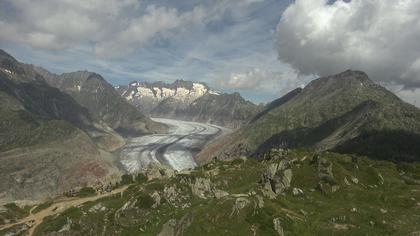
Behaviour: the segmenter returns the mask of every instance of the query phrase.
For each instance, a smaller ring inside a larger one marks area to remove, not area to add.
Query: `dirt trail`
[[[114,190],[110,192],[97,195],[91,197],[81,198],[70,198],[53,204],[47,208],[40,211],[32,215],[32,211],[34,208],[30,210],[30,215],[17,221],[17,222],[1,226],[0,227],[0,231],[6,229],[10,228],[14,226],[27,223],[26,224],[31,227],[28,231],[28,236],[32,236],[36,227],[41,224],[44,218],[48,216],[54,215],[62,212],[71,207],[75,207],[87,202],[94,201],[98,199],[116,194],[122,194],[129,186],[125,186]]]

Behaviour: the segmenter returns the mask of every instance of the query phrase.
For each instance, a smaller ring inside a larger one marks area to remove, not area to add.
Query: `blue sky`
[[[36,0],[1,0],[0,7],[0,46],[21,61],[41,66],[56,73],[86,70],[97,72],[113,84],[126,84],[133,80],[160,81],[170,82],[179,79],[205,82],[216,90],[224,92],[238,91],[245,97],[255,102],[268,102],[297,87],[302,86],[317,77],[340,72],[346,69],[358,69],[366,71],[376,81],[386,86],[408,101],[414,103],[420,98],[420,60],[417,40],[420,35],[408,32],[419,32],[418,25],[406,20],[419,18],[419,1],[411,0],[375,1],[357,0],[350,1],[308,0],[219,0],[215,1],[199,0]],[[396,37],[393,28],[407,30],[397,34],[402,37]],[[384,46],[378,47],[377,39],[381,39]]]

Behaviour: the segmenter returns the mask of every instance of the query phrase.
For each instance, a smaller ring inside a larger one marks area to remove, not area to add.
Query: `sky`
[[[41,66],[54,73],[61,73],[82,70],[96,71],[114,85],[127,84],[132,81],[160,81],[171,82],[177,79],[205,82],[215,90],[223,92],[239,92],[246,98],[257,103],[270,101],[283,95],[294,88],[304,86],[313,79],[341,72],[347,69],[363,70],[376,82],[386,87],[410,103],[420,106],[420,7],[420,1],[415,0],[213,0],[25,0],[0,0],[0,47],[21,61]]]

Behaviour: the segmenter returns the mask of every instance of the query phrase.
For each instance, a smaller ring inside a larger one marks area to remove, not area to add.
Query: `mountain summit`
[[[221,156],[225,158],[241,154],[252,154],[260,158],[269,150],[274,147],[287,148],[312,148],[320,151],[329,150],[348,153],[355,153],[383,159],[388,159],[396,161],[409,161],[420,160],[418,155],[420,151],[418,144],[420,137],[420,110],[414,106],[404,102],[391,92],[372,82],[364,72],[349,70],[339,74],[317,79],[308,84],[303,90],[296,90],[282,98],[280,103],[256,116],[251,123],[218,143],[213,144],[220,148],[215,155]],[[214,146],[202,152],[202,158],[213,152],[205,153],[209,150],[214,150]]]

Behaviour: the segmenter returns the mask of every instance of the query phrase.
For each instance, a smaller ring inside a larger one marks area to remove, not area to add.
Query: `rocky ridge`
[[[149,131],[153,129],[154,122],[150,122],[133,107],[118,95],[113,88],[98,75],[86,72],[70,74],[62,78],[34,66],[21,63],[5,52],[0,49],[0,163],[0,178],[0,203],[9,202],[17,200],[34,201],[61,194],[75,188],[79,188],[88,185],[103,185],[116,181],[121,174],[115,163],[115,158],[111,152],[120,147],[124,144],[124,139],[115,131],[133,123],[138,126],[140,131]]]
[[[332,150],[343,153],[353,153],[374,158],[398,161],[418,161],[420,150],[417,144],[420,140],[420,109],[404,102],[391,92],[371,81],[365,73],[358,71],[346,71],[339,74],[317,79],[308,84],[304,89],[295,90],[269,105],[248,124],[232,134],[221,139],[210,145],[201,152],[198,159],[204,161],[215,156],[227,159],[242,155],[251,155],[259,159],[272,148],[308,148],[321,151]]]

